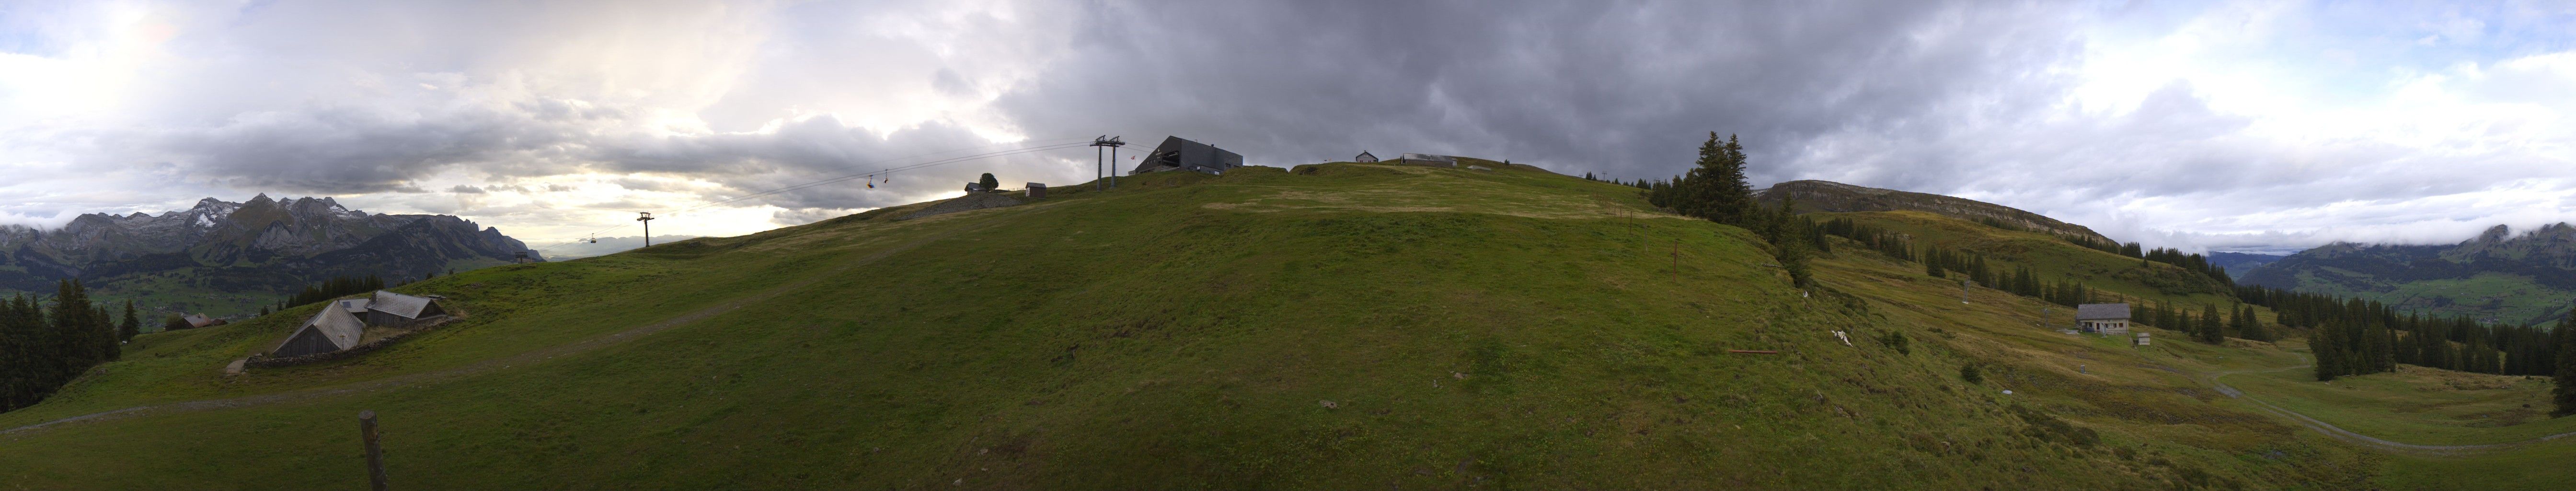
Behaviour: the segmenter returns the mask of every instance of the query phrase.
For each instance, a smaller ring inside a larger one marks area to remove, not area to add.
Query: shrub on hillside
[[[1901,354],[1910,355],[1910,342],[1905,335],[1900,332],[1891,330],[1877,338],[1883,344],[1896,350]]]

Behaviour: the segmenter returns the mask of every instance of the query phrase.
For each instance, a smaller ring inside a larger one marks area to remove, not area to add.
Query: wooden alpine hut
[[[2076,318],[2078,329],[2084,332],[2108,335],[2125,335],[2130,332],[2129,325],[2132,311],[2127,303],[2108,303],[2106,304],[2083,304],[2078,306]]]
[[[379,290],[363,305],[366,312],[365,324],[375,326],[407,327],[420,322],[448,315],[433,299]]]
[[[350,348],[358,345],[366,325],[349,311],[348,302],[364,302],[364,300],[342,300],[334,305],[324,308],[270,352],[272,357],[290,357],[332,352]]]

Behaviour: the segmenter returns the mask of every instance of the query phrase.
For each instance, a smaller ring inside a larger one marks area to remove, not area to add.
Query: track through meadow
[[[2559,433],[2518,441],[2484,444],[2452,445],[2428,445],[2404,443],[2371,436],[2348,430],[2307,415],[2283,408],[2245,394],[2240,390],[2220,381],[2224,376],[2251,373],[2268,373],[2313,368],[2313,358],[2310,363],[2297,366],[2281,368],[2240,370],[2205,373],[2199,378],[2217,391],[2230,397],[2247,401],[2264,410],[2289,419],[2311,430],[2340,440],[2386,452],[2433,456],[2453,456],[2506,449],[2573,436],[2576,432]]]
[[[510,367],[542,362],[556,357],[581,353],[617,344],[677,327],[696,323],[733,310],[803,288],[832,275],[818,274],[743,297],[652,323],[579,341],[445,369],[414,373],[336,386],[239,397],[136,406],[69,417],[1,430],[0,436],[43,430],[60,424],[130,418],[155,414],[250,407],[364,392],[381,391],[481,374]],[[954,229],[876,252],[832,269],[834,273],[866,265],[981,226]]]

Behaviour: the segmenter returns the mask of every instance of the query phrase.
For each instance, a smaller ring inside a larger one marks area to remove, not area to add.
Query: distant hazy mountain
[[[1781,183],[1756,192],[1763,203],[1776,204],[1784,197],[1794,197],[1801,212],[1923,211],[1983,223],[2008,225],[2015,228],[2042,231],[2085,241],[2117,244],[2113,240],[2083,226],[2067,223],[2038,214],[2006,206],[1949,196],[1866,187],[1819,180],[1802,180]]]
[[[19,226],[0,227],[0,289],[50,293],[56,280],[75,277],[91,287],[94,297],[108,299],[134,298],[148,308],[163,311],[205,311],[221,316],[249,313],[306,284],[337,275],[378,275],[393,283],[445,272],[507,263],[527,247],[520,241],[454,216],[370,214],[345,208],[329,197],[276,201],[262,194],[243,204],[206,198],[190,209],[158,214],[83,214],[56,231]]]
[[[643,247],[642,236],[629,237],[601,237],[594,243],[585,241],[553,246],[545,250],[552,257],[561,260],[607,255]],[[666,235],[653,237],[656,244],[674,242],[701,237],[692,235]]]
[[[2258,267],[2275,262],[2287,256],[2278,254],[2245,253],[2237,252],[2213,252],[2208,255],[2211,264],[2226,268],[2230,277],[2241,280]]]
[[[2447,315],[2462,314],[2516,324],[2540,322],[2563,317],[2576,293],[2576,226],[2561,223],[2517,234],[2499,224],[2474,238],[2454,245],[2371,245],[2336,243],[2297,253],[2252,271],[2241,279],[2245,283],[2313,292],[2343,294],[2386,302],[2401,308]]]

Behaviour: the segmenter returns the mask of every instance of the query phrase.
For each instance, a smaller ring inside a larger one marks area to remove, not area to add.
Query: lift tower
[[[1108,148],[1108,162],[1115,162],[1116,150],[1124,145],[1123,137],[1113,137],[1104,135],[1095,139],[1089,146]],[[1108,182],[1108,187],[1112,188],[1116,187],[1116,178],[1117,172],[1115,164],[1107,165],[1105,177]],[[1099,190],[1102,186],[1097,178],[1095,184],[1095,190]],[[1100,157],[1099,152],[1096,148],[1096,160]],[[1096,164],[1096,172],[1100,171],[1100,165]]]
[[[642,222],[644,230],[644,247],[651,247],[650,239],[649,222],[654,219],[649,212],[639,212],[639,217],[635,220]]]

